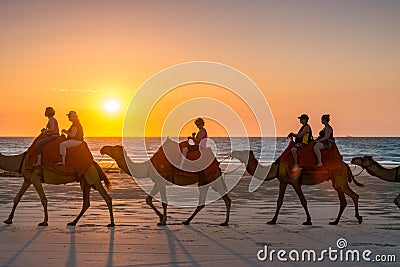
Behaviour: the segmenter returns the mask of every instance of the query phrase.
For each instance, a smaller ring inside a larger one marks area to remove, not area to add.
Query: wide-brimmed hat
[[[78,117],[77,113],[74,111],[69,111],[69,113],[65,115],[69,116],[73,116]]]
[[[297,118],[300,119],[304,119],[309,120],[309,118],[307,114],[302,114],[302,115]]]

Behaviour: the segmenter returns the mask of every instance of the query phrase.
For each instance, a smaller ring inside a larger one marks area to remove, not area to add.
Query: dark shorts
[[[331,149],[332,145],[334,142],[331,140],[327,140],[320,142],[323,144],[324,148],[324,149],[328,150]]]
[[[306,146],[307,146],[307,144],[301,143],[296,143],[294,146],[296,149],[298,151],[302,149]]]

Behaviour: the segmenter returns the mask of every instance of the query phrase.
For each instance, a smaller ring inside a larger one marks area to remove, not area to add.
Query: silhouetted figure
[[[322,124],[326,125],[325,126],[319,133],[319,135],[314,146],[314,152],[317,158],[317,163],[316,167],[320,167],[324,164],[322,164],[321,155],[321,150],[329,150],[335,142],[335,140],[333,136],[333,129],[329,124],[330,119],[330,115],[328,114],[324,114],[326,115],[322,115],[321,120]]]

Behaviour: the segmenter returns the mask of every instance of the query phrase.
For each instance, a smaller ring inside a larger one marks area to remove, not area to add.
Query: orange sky
[[[0,1],[0,90],[1,94],[0,117],[0,136],[36,136],[47,121],[43,114],[46,106],[54,106],[61,129],[71,125],[64,114],[71,110],[77,110],[83,124],[86,136],[121,136],[125,111],[136,90],[152,75],[172,65],[197,60],[219,62],[240,70],[256,83],[269,103],[275,120],[277,136],[285,136],[301,127],[296,117],[303,113],[309,114],[314,133],[321,129],[320,116],[325,113],[331,114],[331,122],[337,136],[400,136],[400,104],[400,71],[400,1],[349,1],[300,2],[260,1],[254,2],[204,1],[200,3],[179,1],[152,1],[145,3],[133,1],[86,1],[82,3],[47,1],[6,1]],[[251,136],[259,133],[250,109],[224,89],[206,85],[197,85],[192,88],[187,87],[174,90],[159,103],[156,114],[151,115],[148,127],[148,135],[157,135],[162,132],[161,126],[167,115],[183,101],[197,97],[211,97],[224,102],[239,114]],[[207,129],[210,135],[223,135],[227,130],[222,126],[210,121]],[[114,99],[120,103],[121,109],[114,113],[104,110],[104,101]],[[186,135],[197,129],[190,121],[180,133]],[[177,130],[185,125],[176,125]]]

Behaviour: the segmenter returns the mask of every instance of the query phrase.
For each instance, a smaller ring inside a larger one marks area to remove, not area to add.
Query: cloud
[[[99,93],[103,92],[103,91],[95,89],[88,89],[90,88],[83,89],[73,88],[75,89],[63,88],[50,88],[51,91],[66,92],[70,92],[87,93]]]

